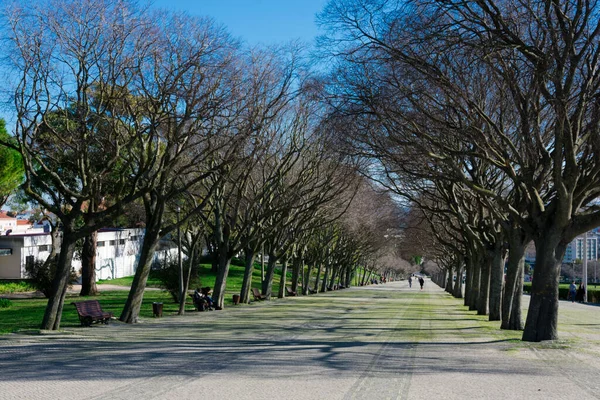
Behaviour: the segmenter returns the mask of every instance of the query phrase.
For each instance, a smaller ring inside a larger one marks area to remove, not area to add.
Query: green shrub
[[[600,289],[588,287],[588,302],[593,303],[600,303]],[[559,299],[564,300],[568,300],[569,289],[567,285],[568,284],[564,284],[559,287]],[[524,294],[531,294],[531,283],[524,283],[523,290]]]
[[[0,298],[0,308],[7,308],[11,307],[12,304],[10,300],[5,298]]]
[[[14,281],[0,281],[0,294],[27,292],[35,290],[29,281],[21,280],[16,280]]]
[[[57,265],[56,260],[47,262],[37,259],[33,263],[26,265],[26,272],[31,281],[31,283],[35,289],[43,293],[47,297],[49,297],[51,291],[53,279],[56,273]],[[70,288],[77,279],[77,274],[73,271],[71,271],[68,284]]]
[[[175,303],[179,301],[179,267],[177,259],[172,259],[164,261],[161,265],[159,269],[152,271],[161,283],[160,287],[168,291]],[[189,288],[201,287],[201,282],[200,280],[197,266],[193,266],[189,283]],[[184,264],[184,273],[186,272],[188,267]]]

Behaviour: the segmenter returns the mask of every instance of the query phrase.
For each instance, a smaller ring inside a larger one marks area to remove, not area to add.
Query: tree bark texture
[[[561,234],[551,229],[547,229],[534,239],[536,247],[536,265],[532,283],[530,303],[522,339],[524,341],[537,342],[545,340],[554,340],[558,339],[557,327],[559,300],[558,302],[558,294],[560,268],[566,247],[561,241]]]
[[[240,296],[240,301],[246,304],[250,302],[250,293],[252,285],[252,276],[254,268],[254,263],[256,252],[251,248],[247,247],[244,251],[245,257],[245,265],[243,281]]]
[[[463,268],[462,259],[461,262],[456,264],[456,279],[454,283],[454,287],[452,293],[453,297],[457,298],[461,298],[463,297],[462,290],[462,273]]]
[[[469,310],[477,310],[477,304],[479,297],[480,286],[481,276],[481,268],[482,270],[481,262],[481,258],[477,257],[473,259],[472,269],[473,273],[472,275],[473,277],[471,281],[471,288],[470,293],[471,293],[469,306]]]
[[[123,322],[130,323],[136,323],[138,318],[143,299],[144,292],[147,280],[150,272],[155,251],[159,241],[160,222],[156,221],[152,221],[152,223],[147,225],[142,246],[141,252],[133,282],[126,303],[119,319]]]
[[[453,270],[452,266],[449,266],[446,271],[447,277],[445,284],[445,291],[448,293],[452,293],[453,279]]]
[[[269,259],[265,273],[265,278],[262,284],[262,294],[268,299],[270,299],[272,294],[272,289],[274,274],[277,258],[274,254],[270,253],[269,255]]]
[[[301,275],[301,268],[303,265],[303,261],[301,257],[293,257],[292,271],[291,290],[294,292],[298,293],[299,280]]]
[[[310,286],[310,277],[312,272],[313,266],[311,262],[308,262],[305,271],[303,271],[304,275],[302,284],[303,288],[303,292],[302,290],[303,295],[308,295],[309,291],[308,290]]]
[[[487,315],[488,313],[489,290],[490,284],[490,277],[492,257],[487,255],[483,257],[483,262],[481,263],[480,274],[480,282],[478,295],[477,302],[477,315]]]
[[[287,278],[287,272],[288,262],[287,258],[282,260],[282,266],[280,279],[280,283],[278,295],[278,298],[284,298],[285,296],[285,289]]]
[[[80,296],[90,296],[97,295],[98,293],[96,282],[96,270],[95,266],[96,262],[97,244],[98,232],[94,231],[89,235],[85,237],[83,246],[81,259],[82,271],[82,278]]]
[[[504,271],[505,251],[501,243],[496,243],[491,261],[489,300],[489,321],[501,321],[502,296]]]
[[[66,292],[69,281],[72,259],[76,241],[77,239],[68,229],[64,229],[60,253],[58,259],[58,263],[55,275],[53,279],[52,287],[42,322],[41,329],[46,330],[58,330],[60,326],[63,305]]]
[[[504,288],[502,311],[501,329],[514,330],[523,330],[523,323],[521,313],[521,302],[523,281],[524,259],[526,244],[519,238],[515,238],[508,234],[509,246],[509,250],[507,266],[506,280]]]
[[[323,263],[322,262],[318,262],[318,265],[316,278],[313,289],[314,292],[317,293],[319,292],[319,284],[323,267]]]
[[[216,308],[222,309],[224,306],[224,299],[226,287],[226,283],[232,257],[230,254],[229,250],[228,241],[220,243],[218,250],[218,270],[215,282],[215,285],[213,293],[213,299]]]
[[[473,272],[472,262],[470,257],[465,257],[465,280],[464,301],[464,305],[468,307],[471,303],[472,290]]]

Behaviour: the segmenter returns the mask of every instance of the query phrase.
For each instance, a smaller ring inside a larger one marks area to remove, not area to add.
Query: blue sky
[[[250,45],[286,43],[298,39],[312,46],[316,37],[320,32],[316,24],[316,14],[322,11],[328,0],[147,0],[156,8],[184,11],[192,15],[207,16],[211,17],[216,21],[225,25],[230,33]],[[9,105],[0,105],[0,116],[6,120],[9,128],[12,126],[13,115],[3,107],[13,108]]]
[[[323,9],[328,0],[153,0],[154,7],[185,11],[192,15],[210,16],[220,23],[224,24],[233,35],[244,40],[250,45],[288,42],[292,40],[299,39],[309,44],[313,43],[314,39],[319,33],[315,20],[315,15]]]

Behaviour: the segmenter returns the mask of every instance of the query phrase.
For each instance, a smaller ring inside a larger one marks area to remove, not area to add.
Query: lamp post
[[[181,251],[181,244],[180,221],[180,208],[181,207],[177,206],[177,225],[178,247],[178,255],[179,277],[179,283],[180,303],[184,297],[183,289],[184,291],[183,276],[182,256]]]
[[[584,235],[583,248],[583,252],[582,256],[583,260],[582,282],[584,290],[583,302],[587,302],[587,279],[588,275],[587,266],[587,240],[588,236],[587,235],[587,230]]]

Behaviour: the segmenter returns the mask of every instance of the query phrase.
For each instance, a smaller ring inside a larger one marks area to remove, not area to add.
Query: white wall
[[[99,231],[98,236],[99,246],[97,250],[96,265],[97,279],[112,279],[134,275],[144,234],[144,229],[116,229]],[[0,256],[0,278],[9,279],[21,279],[26,277],[25,268],[27,257],[31,256],[35,258],[44,260],[50,255],[51,238],[49,234],[0,236],[0,248],[12,248],[12,254],[7,256]],[[81,268],[81,256],[76,252],[72,264],[75,271],[80,272]]]

